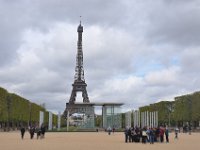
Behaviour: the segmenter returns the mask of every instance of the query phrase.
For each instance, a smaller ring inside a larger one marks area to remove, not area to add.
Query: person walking
[[[29,132],[30,134],[30,139],[33,139],[35,131],[35,129],[32,125],[32,128],[31,126]]]
[[[178,139],[178,135],[179,129],[177,126],[175,129],[175,139]]]
[[[40,136],[41,139],[41,130],[38,125],[35,129],[35,133],[37,134],[37,138],[38,140]]]
[[[42,124],[41,129],[41,138],[44,138],[45,136],[46,129],[44,124]]]
[[[111,129],[110,125],[107,129],[108,135],[112,134],[111,133]]]
[[[128,139],[130,143],[132,140],[132,129],[131,126],[128,130]]]
[[[115,131],[115,127],[113,127],[112,129],[113,135]]]
[[[128,128],[125,128],[124,132],[125,136],[125,143],[129,142],[128,141]]]
[[[169,129],[166,127],[165,131],[166,143],[169,143]]]
[[[21,134],[21,139],[24,139],[25,129],[24,125],[23,127],[22,125],[20,130]]]

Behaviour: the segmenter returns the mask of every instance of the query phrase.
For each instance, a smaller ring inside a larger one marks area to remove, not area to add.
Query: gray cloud
[[[149,23],[150,25],[147,32],[147,36],[151,38],[151,42],[153,42],[161,44],[169,44],[171,43],[180,46],[186,47],[199,45],[200,35],[200,29],[199,31],[200,21],[199,22],[200,15],[199,8],[200,4],[199,1],[193,0],[195,1],[165,1],[163,4],[161,0],[161,2],[157,4],[159,6],[153,8],[150,12],[148,16]]]
[[[161,100],[171,99],[175,96],[199,90],[200,81],[198,78],[200,74],[199,70],[200,66],[199,61],[199,15],[199,2],[194,0],[192,1],[152,1],[154,0],[146,1],[104,1],[100,0],[96,1],[88,0],[84,1],[72,0],[29,1],[25,0],[15,1],[0,1],[0,15],[1,19],[0,26],[0,85],[7,89],[11,92],[15,92],[37,103],[46,103],[46,108],[55,111],[63,111],[71,93],[72,85],[75,71],[76,50],[77,34],[76,30],[79,22],[79,16],[82,15],[82,23],[84,27],[83,38],[84,64],[85,76],[88,92],[91,102],[125,102],[124,108],[131,109]]]

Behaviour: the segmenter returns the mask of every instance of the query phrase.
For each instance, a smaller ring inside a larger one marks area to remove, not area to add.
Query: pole
[[[159,123],[158,116],[158,111],[154,112],[156,113],[156,126],[157,128],[159,124],[157,123]]]
[[[69,130],[69,109],[67,112],[67,133]]]
[[[150,117],[150,126],[152,129],[152,112],[149,113]]]
[[[139,110],[138,111],[138,125],[139,129],[141,126],[141,114]]]
[[[192,102],[190,98],[189,99],[189,135],[191,135],[191,125],[192,111]]]
[[[145,126],[149,127],[149,112],[147,110],[147,125]]]

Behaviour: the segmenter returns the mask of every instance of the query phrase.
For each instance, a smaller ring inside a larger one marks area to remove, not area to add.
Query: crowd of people
[[[162,127],[152,128],[143,127],[145,128],[134,127],[136,128],[131,127],[129,128],[127,127],[124,132],[125,136],[125,141],[126,143],[130,142],[134,142],[138,143],[141,142],[145,144],[145,143],[149,142],[150,144],[154,144],[154,142],[159,142],[163,143],[165,140],[167,144],[168,142],[169,144],[169,129],[166,127],[164,127],[160,126]],[[178,138],[178,133],[177,131],[177,137],[175,138]]]
[[[155,128],[151,128],[143,127],[145,128],[133,127],[127,127],[124,131],[125,137],[125,141],[126,143],[130,142],[134,142],[138,143],[141,142],[145,144],[145,143],[149,142],[150,144],[154,144],[154,142],[158,142],[162,143],[164,142],[169,143],[169,130],[167,127],[163,127],[162,126]],[[28,131],[30,135],[30,139],[33,139],[35,134],[37,139],[43,139],[45,136],[46,128],[43,123],[40,127],[38,126],[30,126],[28,127]],[[20,128],[21,134],[21,138],[24,139],[24,137],[26,130],[24,126],[21,126],[21,130]],[[107,131],[109,136],[111,133],[112,131],[113,133],[115,132],[115,128],[108,127],[106,131]],[[178,139],[178,133],[181,131],[177,128],[175,128],[175,139]],[[98,130],[97,131],[98,133]]]
[[[38,138],[43,139],[45,137],[46,127],[45,128],[44,124],[42,124],[41,127],[37,126],[30,126],[28,127],[28,131],[30,135],[30,139],[33,139],[35,134],[37,135],[37,139],[40,139]],[[20,128],[21,134],[21,138],[24,139],[25,132],[26,130],[24,126],[21,126],[21,130]]]

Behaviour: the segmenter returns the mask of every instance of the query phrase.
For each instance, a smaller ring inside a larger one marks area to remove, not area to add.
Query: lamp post
[[[69,131],[69,109],[67,112],[67,131]]]
[[[191,135],[191,125],[192,111],[192,102],[191,98],[188,98],[188,100],[189,106],[188,104],[189,110],[189,128],[188,126],[189,131],[189,135]]]
[[[10,95],[8,95],[7,98],[7,129],[9,132],[10,128],[10,120],[11,106],[11,100],[12,100]]]
[[[173,108],[171,101],[168,105],[168,110],[169,116],[168,125],[170,129],[171,123],[171,113],[173,109]]]
[[[31,124],[32,120],[31,122],[32,119],[31,117],[32,115],[32,104],[33,103],[29,102],[29,121],[28,125],[31,126],[32,122]]]

